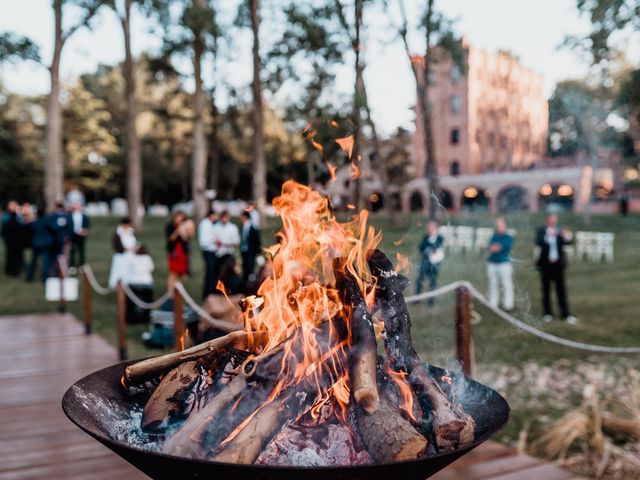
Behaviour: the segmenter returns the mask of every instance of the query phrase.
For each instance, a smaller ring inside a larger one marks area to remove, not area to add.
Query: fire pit
[[[291,180],[283,185],[282,195],[273,201],[283,224],[278,243],[266,249],[270,263],[257,295],[242,300],[243,329],[183,351],[103,370],[80,381],[66,393],[63,403],[67,415],[79,426],[154,478],[198,478],[229,473],[249,478],[386,478],[392,473],[422,480],[450,463],[501,428],[508,418],[508,404],[496,393],[463,376],[426,365],[414,350],[409,313],[402,293],[409,282],[377,246],[382,236],[367,224],[366,210],[341,224],[333,215],[327,198]]]
[[[509,407],[506,401],[494,391],[474,381],[455,374],[451,375],[454,384],[466,392],[463,408],[473,417],[476,426],[474,442],[462,448],[414,460],[384,464],[332,467],[301,468],[261,465],[236,465],[177,457],[147,450],[123,441],[114,440],[112,436],[117,425],[130,421],[130,411],[143,409],[146,400],[145,396],[131,397],[124,391],[120,382],[126,367],[134,362],[125,362],[97,371],[74,384],[65,394],[62,403],[64,413],[80,428],[146,474],[155,479],[181,479],[224,478],[250,480],[276,479],[281,480],[314,479],[322,480],[335,479],[355,480],[426,479],[485,441],[505,425],[509,415]],[[429,371],[437,378],[444,376],[446,371],[430,366]]]

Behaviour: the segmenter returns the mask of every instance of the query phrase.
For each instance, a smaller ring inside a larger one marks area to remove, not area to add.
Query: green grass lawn
[[[640,216],[593,216],[589,225],[581,216],[565,215],[560,220],[573,230],[611,231],[616,233],[614,264],[593,264],[574,261],[568,271],[568,290],[573,313],[581,320],[576,327],[557,322],[543,325],[541,321],[539,277],[532,264],[533,230],[542,223],[542,215],[520,214],[508,217],[509,226],[518,230],[515,246],[516,307],[515,316],[554,334],[583,342],[614,346],[640,346],[640,331],[638,299],[640,288]],[[515,367],[533,362],[537,365],[556,365],[560,362],[568,368],[586,361],[615,364],[620,358],[608,356],[589,357],[583,352],[554,345],[521,332],[505,323],[484,309],[478,308],[482,321],[473,327],[475,358],[479,373],[504,366]],[[425,304],[411,306],[414,340],[424,359],[443,366],[455,367],[454,348],[454,313],[453,294],[440,298],[435,307],[428,309]],[[397,252],[409,256],[413,268],[409,275],[414,281],[418,257],[417,246],[424,228],[424,218],[416,215],[397,215],[390,219],[374,215],[370,221],[383,232],[382,247],[391,258]],[[45,303],[43,286],[39,283],[27,284],[23,280],[1,277],[0,314],[12,314],[56,311],[58,305]],[[111,236],[116,224],[116,218],[95,218],[87,247],[87,258],[100,282],[106,284],[111,257]],[[461,279],[470,280],[481,292],[487,288],[484,257],[472,255],[448,255],[441,271],[440,285]],[[163,233],[164,219],[147,218],[139,239],[147,245],[155,261],[156,297],[164,292],[166,272]],[[116,306],[114,294],[104,297],[93,293],[94,330],[115,345],[116,333]],[[192,276],[184,282],[193,298],[199,298],[202,276],[202,260],[194,240],[192,262]],[[140,357],[159,353],[147,349],[139,342],[144,326],[131,326],[127,333],[130,356]],[[532,414],[531,408],[521,404],[506,432],[506,438],[516,439],[518,431]],[[449,223],[491,227],[493,219],[486,215],[468,215],[446,219]],[[263,241],[270,244],[276,221],[263,234]],[[69,306],[71,312],[81,318],[82,305],[78,302]]]

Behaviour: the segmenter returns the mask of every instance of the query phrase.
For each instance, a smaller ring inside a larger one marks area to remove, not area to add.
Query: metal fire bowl
[[[510,408],[504,398],[489,388],[471,379],[453,375],[453,383],[458,391],[464,410],[473,417],[476,423],[476,435],[474,444],[453,451],[408,461],[383,464],[336,467],[291,467],[260,465],[242,465],[190,459],[152,452],[109,438],[111,423],[127,419],[132,408],[144,404],[145,399],[127,396],[120,382],[126,366],[134,362],[129,361],[117,364],[92,373],[80,380],[67,390],[62,401],[62,407],[68,418],[80,428],[130,463],[154,479],[184,480],[188,479],[287,480],[309,479],[316,480],[387,480],[391,479],[424,480],[453,462],[486,440],[504,426],[508,420]],[[436,367],[429,367],[436,378],[440,378],[446,371]]]

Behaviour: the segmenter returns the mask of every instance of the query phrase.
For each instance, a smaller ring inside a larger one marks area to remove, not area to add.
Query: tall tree
[[[361,39],[363,20],[363,0],[355,0],[353,6],[354,10],[353,15],[353,26],[348,22],[344,6],[340,0],[335,0],[336,10],[340,23],[349,37],[354,57],[354,68],[355,76],[352,120],[354,131],[354,142],[352,154],[352,158],[362,161],[363,145],[363,134],[362,130],[363,122],[363,111],[366,105],[366,94],[364,78],[364,63],[362,57],[362,46]],[[355,191],[353,200],[357,210],[362,208],[364,202],[362,188],[361,175],[358,174],[354,180]]]
[[[253,108],[252,121],[254,134],[253,141],[253,161],[254,169],[252,182],[253,192],[253,198],[257,209],[260,214],[260,218],[264,218],[267,199],[267,174],[264,144],[263,101],[261,73],[260,34],[260,0],[249,0],[249,8],[253,41],[252,48],[252,54],[253,76],[251,87],[253,99]]]
[[[122,74],[125,82],[126,116],[127,186],[126,191],[129,214],[133,225],[139,230],[142,226],[142,218],[139,209],[142,204],[142,163],[140,141],[137,129],[137,121],[138,107],[136,93],[135,61],[133,57],[131,31],[132,9],[137,0],[125,0],[121,2],[114,0],[100,0],[95,4],[99,6],[103,3],[111,8],[118,18],[121,25],[123,35],[125,54],[122,70]]]
[[[588,53],[593,64],[602,67],[606,70],[610,69],[610,64],[616,57],[619,52],[612,40],[615,33],[623,30],[640,32],[640,2],[636,0],[576,0],[576,5],[579,12],[588,17],[592,27],[591,31],[584,36],[569,36],[566,41],[569,46],[582,48]]]
[[[403,0],[398,0],[401,17],[401,26],[399,30],[407,56],[410,62],[416,85],[419,115],[421,115],[422,136],[426,155],[425,170],[430,199],[429,204],[429,216],[436,219],[439,215],[440,209],[438,208],[440,195],[438,168],[433,132],[432,115],[429,99],[429,91],[432,67],[439,61],[450,58],[462,71],[466,67],[464,50],[459,39],[452,30],[452,23],[435,9],[435,0],[425,0],[423,13],[419,26],[424,35],[424,53],[416,54],[412,51],[409,41],[409,24]]]
[[[88,26],[90,21],[94,16],[97,10],[97,5],[88,6],[81,2],[75,2],[71,0],[52,0],[52,5],[54,16],[54,31],[53,54],[49,68],[50,82],[50,90],[47,100],[46,156],[44,166],[44,192],[46,208],[50,210],[54,208],[55,204],[64,198],[64,163],[62,139],[62,110],[60,102],[60,63],[63,48],[69,38],[79,29],[84,26]],[[84,9],[80,21],[65,29],[63,25],[63,15],[68,5],[75,4]]]
[[[201,219],[206,215],[208,208],[206,193],[208,143],[207,132],[207,94],[203,80],[203,62],[207,54],[216,55],[218,42],[221,32],[216,16],[213,0],[182,0],[177,8],[176,3],[168,0],[156,1],[165,32],[164,55],[169,59],[173,57],[189,58],[193,68],[194,92],[192,96],[193,125],[191,161],[191,194],[194,201],[196,218]],[[215,105],[215,98],[211,96],[209,103]]]

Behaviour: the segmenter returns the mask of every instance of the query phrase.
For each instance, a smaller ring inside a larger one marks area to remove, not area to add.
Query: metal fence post
[[[456,334],[456,357],[462,368],[462,372],[467,376],[471,376],[473,368],[472,363],[472,336],[471,325],[472,307],[470,291],[464,286],[461,286],[456,289],[456,320],[455,324]]]
[[[117,320],[118,324],[117,327],[118,337],[119,357],[121,361],[127,360],[126,333],[126,296],[122,282],[120,279],[117,284]]]

